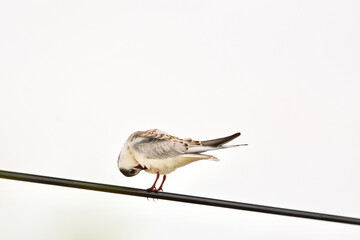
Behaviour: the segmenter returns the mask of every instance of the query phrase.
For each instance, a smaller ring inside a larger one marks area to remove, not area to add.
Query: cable
[[[193,196],[162,192],[149,192],[145,190],[133,188],[97,183],[66,179],[44,176],[6,171],[0,170],[0,178],[37,183],[47,184],[89,190],[112,193],[129,195],[134,196],[152,198],[197,204],[220,207],[234,209],[251,211],[287,216],[320,220],[325,221],[360,225],[360,219],[326,214],[320,213],[303,211],[259,205],[238,202],[215,199]]]

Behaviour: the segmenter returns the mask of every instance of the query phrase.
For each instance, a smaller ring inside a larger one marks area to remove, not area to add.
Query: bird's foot
[[[153,187],[147,189],[147,191],[152,192],[157,192],[160,190],[156,189],[157,188],[153,186]]]
[[[159,191],[163,192],[163,190],[161,186],[158,190],[157,188],[157,192],[161,192]]]

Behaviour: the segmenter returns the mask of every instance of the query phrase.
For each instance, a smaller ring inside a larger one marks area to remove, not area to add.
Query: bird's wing
[[[146,131],[134,133],[130,138],[131,142],[131,147],[137,152],[150,159],[163,159],[172,157],[176,157],[187,153],[189,149],[190,144],[183,140],[156,129]]]

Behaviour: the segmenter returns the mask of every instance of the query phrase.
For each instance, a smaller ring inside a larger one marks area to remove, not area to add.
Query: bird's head
[[[121,168],[119,169],[122,174],[127,177],[132,177],[138,174],[142,169],[138,169],[135,167],[129,169],[123,168]]]
[[[143,167],[129,154],[126,153],[128,152],[121,151],[118,158],[118,167],[120,171],[124,176],[128,177],[132,177],[138,174],[141,170],[145,170],[146,168],[147,167]]]

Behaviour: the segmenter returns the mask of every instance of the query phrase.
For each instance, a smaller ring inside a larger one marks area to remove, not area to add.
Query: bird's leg
[[[158,187],[158,191],[163,191],[162,187],[166,179],[166,175],[163,175],[163,180],[159,188]]]
[[[151,188],[148,188],[147,191],[157,191],[156,186],[156,184],[159,178],[159,172],[157,172],[156,180],[155,181]]]

